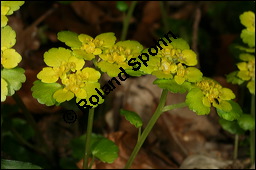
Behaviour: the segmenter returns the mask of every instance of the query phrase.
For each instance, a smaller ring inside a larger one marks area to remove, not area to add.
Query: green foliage
[[[5,94],[7,94],[9,96],[13,95],[15,92],[15,91],[20,89],[22,85],[23,82],[25,82],[26,78],[24,74],[25,70],[21,68],[15,67],[17,68],[9,69],[2,69],[1,72],[1,79],[2,83],[6,83],[1,90],[4,93],[2,94],[1,95],[1,99],[5,100]]]
[[[21,6],[24,4],[24,1],[1,1],[1,27],[7,26],[6,25],[8,21],[8,17],[7,19],[6,15],[12,15],[14,11],[18,10],[20,7]]]
[[[120,112],[121,115],[125,116],[126,121],[127,120],[133,125],[137,128],[140,128],[143,124],[142,120],[139,115],[135,112],[130,111],[121,109]]]
[[[123,12],[127,11],[128,7],[127,3],[124,1],[117,1],[116,4],[117,9],[122,12]]]
[[[42,168],[36,165],[34,165],[28,162],[24,162],[12,160],[9,160],[1,159],[1,169],[42,169]]]
[[[163,89],[167,89],[171,92],[176,93],[184,93],[191,89],[192,86],[191,83],[187,82],[184,82],[184,83],[180,85],[174,80],[168,79],[170,80],[166,79],[157,79],[152,83],[158,85],[159,87]]]
[[[227,75],[227,81],[232,83],[234,84],[238,84],[240,85],[245,82],[247,85],[247,87],[251,94],[255,94],[255,15],[251,10],[240,15],[240,19],[241,23],[247,28],[242,30],[241,37],[244,43],[249,44],[247,45],[251,48],[240,46],[236,46],[241,50],[246,52],[241,53],[239,57],[242,62],[237,63],[237,68],[238,66],[239,71],[235,71]]]
[[[111,141],[104,137],[100,135],[92,134],[91,138],[91,145],[90,150],[91,148],[92,155],[99,159],[103,162],[112,163],[118,156],[118,147]],[[84,156],[84,150],[85,146],[84,146],[86,135],[83,135],[78,138],[72,140],[71,142],[71,146],[73,151],[72,155],[76,158],[78,159],[82,159]]]
[[[21,87],[21,83],[25,82],[26,78],[24,74],[25,71],[23,69],[16,67],[20,62],[22,58],[18,52],[16,52],[16,50],[12,48],[15,44],[16,42],[16,34],[14,30],[9,26],[7,25],[8,19],[5,15],[11,15],[14,11],[19,10],[20,6],[24,4],[24,1],[1,1],[1,66],[1,102],[5,101],[6,100],[6,96],[10,96],[14,94],[17,89],[18,91]]]
[[[240,127],[244,130],[254,130],[255,128],[255,119],[250,115],[246,114],[242,114],[238,120],[238,123]]]
[[[118,148],[115,144],[115,143],[108,139],[100,135],[92,135],[92,146],[91,144],[92,155],[99,159],[103,162],[108,163],[113,163],[116,158],[118,157],[118,153],[119,149]]]
[[[232,106],[232,110],[231,110],[227,112],[223,110],[217,108],[217,112],[220,117],[226,120],[231,121],[238,119],[242,114],[243,112],[240,106],[240,105],[235,102],[231,100],[229,101],[228,101],[231,105]]]
[[[49,84],[44,83],[39,80],[38,80],[34,82],[34,86],[31,89],[33,93],[32,92],[33,97],[37,99],[39,103],[44,104],[48,105],[46,106],[51,106],[57,104],[57,101],[53,98],[53,94],[62,87],[60,84],[56,83],[47,83]]]
[[[241,35],[241,39],[242,37],[243,42],[249,45],[249,47],[255,47],[255,14],[251,11],[247,11],[240,15],[240,20],[242,24],[247,28],[245,29],[243,29]]]
[[[223,129],[227,131],[232,134],[243,134],[244,132],[244,130],[238,125],[237,121],[230,121],[223,119],[219,119],[219,122]]]

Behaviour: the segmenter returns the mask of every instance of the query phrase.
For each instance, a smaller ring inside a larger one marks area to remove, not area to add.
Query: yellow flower
[[[66,76],[66,73],[71,72],[71,71],[74,72],[77,70],[81,70],[83,67],[85,63],[83,59],[80,59],[72,55],[72,53],[70,50],[63,48],[53,48],[44,54],[44,60],[47,65],[52,67],[44,67],[42,71],[38,73],[37,77],[43,81],[41,82],[48,83],[53,83],[57,81],[58,79]]]
[[[229,111],[233,108],[232,107],[227,101],[235,98],[235,96],[233,92],[229,89],[228,88],[224,88],[219,84],[213,80],[211,79],[206,79],[206,78],[201,81],[196,83],[196,86],[200,88],[204,96],[203,96],[202,100],[203,104],[207,107],[210,107],[211,105],[211,104],[215,107],[225,111]]]
[[[98,80],[100,77],[100,73],[94,69],[92,68],[84,68],[84,69],[75,73],[69,74],[64,77],[63,77],[61,81],[64,87],[64,88],[58,90],[54,93],[53,98],[55,98],[57,102],[62,102],[70,100],[75,96],[80,99],[85,99],[89,98],[92,91],[95,91],[95,88],[99,88],[100,84],[99,85]]]
[[[132,41],[128,40],[126,41],[121,41],[117,43],[110,48],[103,51],[103,53],[99,55],[100,59],[100,60],[97,64],[97,65],[103,72],[107,72],[108,75],[112,77],[113,77],[117,76],[120,71],[119,67],[120,68],[121,67],[124,69],[130,68],[132,67],[128,65],[128,61],[132,58],[138,58],[138,56],[142,50],[143,48],[143,46],[139,43],[136,41]]]
[[[16,50],[12,48],[16,42],[16,35],[13,29],[9,26],[6,26],[1,28],[1,64],[2,64],[4,68],[10,69],[16,67],[21,60],[22,58],[18,52],[16,52]]]
[[[255,59],[253,55],[247,54],[241,54],[240,57],[244,62],[241,62],[237,64],[237,66],[239,69],[239,70],[237,74],[238,77],[245,81],[248,81],[247,86],[248,90],[249,88],[250,93],[255,94],[255,63]]]

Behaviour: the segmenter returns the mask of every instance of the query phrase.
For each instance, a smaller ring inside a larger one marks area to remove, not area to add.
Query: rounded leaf
[[[78,34],[70,31],[62,31],[58,33],[57,36],[58,39],[63,42],[68,46],[72,48],[77,48],[81,47],[82,43],[80,42],[78,38]]]
[[[218,115],[222,118],[226,120],[232,121],[239,118],[242,114],[243,112],[239,104],[231,100],[228,100],[230,101],[226,101],[231,105],[232,109],[229,111],[225,111],[219,108],[216,108],[217,110]]]
[[[6,68],[10,69],[16,67],[20,62],[22,59],[22,58],[19,53],[14,50],[16,49],[7,49],[3,51],[2,54],[2,61],[1,65],[2,64],[4,68]]]
[[[1,50],[9,49],[9,48],[13,47],[16,42],[16,34],[14,30],[9,26],[8,25],[6,26],[1,28]]]
[[[69,58],[73,57],[72,56],[72,54],[70,50],[60,47],[61,48],[52,48],[48,51],[44,53],[44,59],[45,63],[49,66],[56,67],[60,66],[63,62],[68,62]]]
[[[6,81],[2,78],[1,79],[1,102],[5,101],[6,99],[6,97],[8,93],[8,85]]]
[[[194,88],[190,90],[186,97],[186,101],[185,101],[189,108],[191,110],[195,112],[196,112],[197,115],[204,115],[209,114],[210,110],[210,107],[205,106],[203,103],[203,98],[204,96],[202,91],[198,88]]]
[[[39,103],[44,104],[46,104],[46,106],[52,106],[58,103],[56,101],[53,97],[53,94],[58,90],[62,88],[62,86],[60,84],[56,83],[44,83],[39,80],[37,80],[32,84],[34,84],[32,88],[31,87],[32,92],[32,96],[37,99]]]
[[[219,122],[222,128],[232,134],[243,134],[244,132],[244,131],[238,124],[236,120],[234,121],[230,121],[223,119],[219,119]]]
[[[244,130],[254,130],[255,128],[255,119],[250,115],[246,114],[242,114],[238,120],[238,123],[240,127]]]
[[[121,116],[122,115],[126,117],[124,118],[137,128],[141,127],[143,124],[142,120],[139,115],[135,112],[130,111],[121,109],[120,112]]]
[[[24,83],[26,79],[25,75],[24,74],[25,70],[21,68],[17,67],[16,68],[10,69],[3,69],[1,72],[1,78],[5,79],[5,80],[8,84],[8,96],[10,96],[14,94],[15,92],[16,91],[20,89],[22,85],[22,83]]]

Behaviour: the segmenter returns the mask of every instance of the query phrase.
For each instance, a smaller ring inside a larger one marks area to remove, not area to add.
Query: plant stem
[[[165,104],[167,95],[168,94],[168,90],[166,89],[165,88],[162,92],[159,104],[155,112],[149,121],[146,127],[140,137],[133,151],[124,168],[126,169],[130,168],[130,167],[136,156],[141,147],[145,140],[148,135],[156,122],[160,116],[162,112],[162,110]]]
[[[233,159],[236,160],[238,155],[238,149],[239,135],[237,134],[235,134],[235,139],[234,148]]]
[[[255,130],[251,130],[250,137],[250,150],[251,164],[253,165],[255,161]],[[255,119],[255,95],[252,94],[251,101],[251,114],[254,119]]]
[[[127,35],[129,24],[129,22],[133,12],[136,5],[137,1],[132,1],[127,14],[123,21],[123,27],[121,37],[121,39],[119,40],[123,41],[125,40]]]
[[[160,1],[159,4],[160,2],[160,7],[162,15],[163,22],[164,26],[164,31],[167,32],[169,31],[168,19],[166,10],[165,9],[164,1]]]
[[[178,108],[185,107],[188,105],[184,102],[182,103],[174,104],[166,106],[163,108],[162,112],[166,112],[166,111],[175,109]]]
[[[93,108],[89,110],[88,122],[87,127],[86,137],[85,146],[85,152],[83,165],[83,169],[88,169],[88,162],[90,154],[90,147],[91,137],[93,124],[94,112],[94,108]]]

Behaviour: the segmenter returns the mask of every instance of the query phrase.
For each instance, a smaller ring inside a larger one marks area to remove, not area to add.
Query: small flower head
[[[66,73],[71,72],[75,72],[76,70],[80,70],[84,65],[85,63],[83,59],[80,59],[72,55],[71,51],[67,49],[61,48],[53,48],[44,54],[44,60],[47,65],[51,67],[46,67],[36,76],[40,79],[45,83],[53,83],[57,81],[58,79],[66,76]]]
[[[238,63],[237,66],[239,70],[237,74],[238,77],[244,81],[248,81],[247,88],[248,86],[249,91],[253,94],[255,94],[255,63],[255,59],[253,55],[247,54],[241,54],[240,57],[241,60],[243,60],[243,62]]]
[[[173,78],[180,85],[184,83],[184,81],[194,82],[198,81],[202,78],[202,74],[199,70],[195,68],[189,66],[194,66],[197,64],[197,60],[196,55],[191,49],[190,51],[188,44],[182,39],[172,39],[172,42],[167,45],[161,44],[162,49],[161,50],[158,46],[158,51],[157,55],[153,56],[150,56],[150,58],[148,64],[148,68],[142,67],[142,70],[146,73],[151,73],[157,77],[158,78],[172,79]],[[153,61],[155,62],[151,62],[151,60]]]
[[[212,79],[204,78],[204,79],[196,83],[196,88],[193,88],[188,94],[186,98],[186,103],[188,103],[190,109],[198,113],[199,114],[208,114],[210,110],[210,107],[213,106],[221,110],[228,111],[226,112],[231,111],[232,107],[228,101],[235,98],[234,94],[231,90],[227,88],[223,88],[220,84],[213,80]]]
[[[70,100],[75,96],[80,99],[88,99],[93,91],[95,91],[95,88],[99,88],[100,84],[99,85],[98,80],[100,77],[100,73],[94,69],[92,68],[84,68],[84,69],[75,73],[69,74],[62,78],[61,81],[63,85],[63,88],[58,90],[54,93],[53,98],[55,98],[57,102],[62,102]]]
[[[58,33],[58,39],[61,41],[66,43],[66,45],[70,46],[72,49],[74,54],[78,57],[82,58],[86,60],[91,60],[95,58],[95,54],[96,55],[102,54],[102,51],[113,46],[116,40],[115,34],[110,32],[108,33],[103,33],[93,38],[90,36],[85,34],[81,34],[79,35],[75,33],[67,31],[63,31],[63,32]]]
[[[103,51],[103,53],[99,55],[100,59],[97,65],[103,72],[107,72],[108,75],[112,77],[113,77],[117,76],[120,71],[119,68],[122,67],[123,69],[132,68],[128,65],[128,61],[132,58],[137,58],[138,56],[141,52],[143,48],[141,44],[136,41],[132,41],[128,40],[126,41],[122,41],[117,43],[110,48]]]

